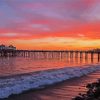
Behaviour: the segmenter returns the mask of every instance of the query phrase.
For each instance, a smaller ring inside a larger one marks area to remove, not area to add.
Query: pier
[[[82,59],[84,57],[86,59],[88,59],[88,54],[90,57],[92,61],[94,58],[95,53],[96,54],[99,62],[100,60],[100,50],[85,50],[87,51],[83,50],[82,51],[80,50],[11,50],[13,49],[9,50],[11,49],[7,50],[6,49],[4,50],[0,50],[0,57],[32,57],[32,56],[36,58],[36,57],[53,58],[57,57],[58,58],[63,58],[61,57],[65,56],[69,58],[78,58]]]

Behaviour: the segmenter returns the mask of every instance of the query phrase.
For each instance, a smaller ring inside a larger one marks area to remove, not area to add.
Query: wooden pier
[[[96,54],[99,62],[100,60],[100,51],[94,50],[88,50],[84,51],[78,50],[58,50],[60,51],[56,50],[52,51],[54,50],[50,51],[52,50],[0,50],[0,57],[16,57],[16,56],[20,57],[18,56],[23,57],[31,57],[32,56],[37,57],[39,56],[37,55],[42,56],[46,58],[50,57],[49,58],[51,57],[52,58],[56,56],[56,57],[60,57],[60,58],[66,55],[67,57],[74,58],[78,58],[82,59],[84,54],[85,57],[83,58],[88,59],[88,55],[92,56],[91,57],[91,61],[92,60],[94,59],[94,55]]]

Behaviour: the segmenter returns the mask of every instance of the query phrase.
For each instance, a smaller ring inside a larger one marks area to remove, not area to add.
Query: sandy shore
[[[10,96],[8,99],[2,99],[5,100],[72,100],[70,99],[78,95],[78,93],[81,93],[79,92],[83,93],[87,90],[86,89],[85,87],[87,83],[90,83],[96,81],[100,76],[100,71],[92,73],[89,75],[78,78],[70,79],[61,83],[47,87],[44,89],[36,90],[32,90],[19,95]]]

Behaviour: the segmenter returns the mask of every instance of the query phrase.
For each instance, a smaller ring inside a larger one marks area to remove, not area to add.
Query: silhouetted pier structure
[[[85,60],[86,58],[87,60],[90,55],[92,61],[94,59],[94,55],[96,54],[99,62],[100,60],[100,50],[85,50],[87,51],[83,50],[82,51],[80,50],[58,50],[60,51],[56,50],[0,50],[0,57],[13,57],[17,56],[20,57],[18,56],[25,57],[30,57],[34,56],[36,59],[36,57],[39,58],[37,57],[52,58],[56,58],[54,57],[63,58],[61,57],[65,56],[69,58],[78,58],[82,59],[84,56]]]

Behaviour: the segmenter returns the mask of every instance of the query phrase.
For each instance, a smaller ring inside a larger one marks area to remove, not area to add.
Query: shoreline
[[[96,71],[99,70],[100,70],[100,66],[98,65],[94,66],[91,66],[93,67],[88,66],[84,68],[80,68],[74,67],[76,68],[66,68],[49,71],[43,71],[39,73],[35,73],[34,75],[34,73],[31,75],[18,77],[16,78],[4,79],[0,79],[0,89],[1,89],[0,93],[0,97],[1,99],[6,98],[13,94],[20,94],[25,91],[31,90],[32,89],[36,89],[36,88],[38,89],[42,87],[42,88],[47,86],[50,85],[61,82],[65,80],[71,79],[76,77],[80,77]]]
[[[93,75],[95,75],[96,72],[100,77],[100,73],[99,75],[100,71],[99,72],[97,71],[92,73],[91,72],[91,75],[90,75],[83,76],[79,78],[68,79],[68,80],[55,84],[48,86],[44,88],[39,89],[37,90],[38,89],[34,90],[30,90],[23,93],[17,95],[13,95],[8,98],[4,99],[0,99],[1,100],[46,100],[46,99],[42,99],[41,96],[43,96],[45,94],[50,95],[46,93],[48,93],[51,92],[49,93],[53,92],[54,89],[55,91],[56,87],[58,90],[58,87],[61,91],[60,86],[62,89],[62,86],[66,85],[64,86],[69,85],[67,86],[73,85],[79,85],[80,83],[79,82],[80,80],[82,83],[81,84],[84,84],[84,82],[81,81],[84,81],[85,81],[89,79],[90,81],[91,76],[92,75],[92,77],[94,76]],[[92,78],[92,81],[93,82],[99,78],[96,76],[97,77]],[[72,100],[70,99],[62,99],[58,98],[58,100]],[[80,93],[79,91],[77,94],[76,92],[77,95],[74,95],[74,97],[78,95],[79,92]],[[56,100],[54,99],[47,99],[49,100]],[[38,98],[38,95],[40,99],[35,99]],[[85,87],[85,86],[87,83],[84,85],[84,89]],[[81,93],[85,93],[86,92],[81,92]],[[67,91],[63,91],[66,92],[67,94]],[[79,88],[81,88],[80,85]],[[78,82],[78,84],[76,83]]]
[[[86,86],[87,90],[86,93],[82,94],[83,93],[78,93],[80,94],[73,99],[71,100],[100,100],[100,79],[96,80],[98,81],[92,83],[88,83]]]
[[[58,86],[65,83],[66,82],[73,80],[73,79],[77,79],[79,77],[75,77],[75,78],[68,79],[58,83],[56,83],[49,85],[45,85],[45,87],[35,88],[37,89],[32,89],[25,91],[20,94],[13,94],[8,97],[9,98],[0,99],[1,100],[9,100],[11,98],[22,95],[33,92],[36,92],[45,90],[49,88],[54,88],[52,87]],[[85,76],[80,76],[83,77]]]

